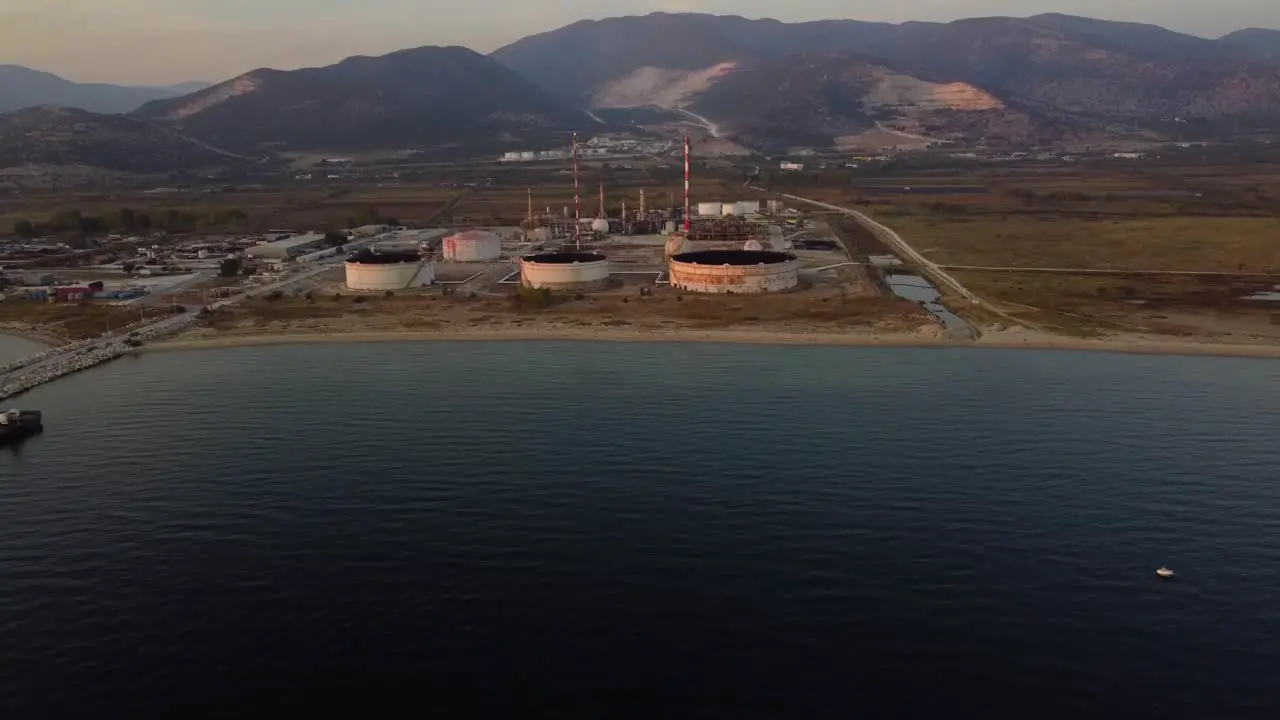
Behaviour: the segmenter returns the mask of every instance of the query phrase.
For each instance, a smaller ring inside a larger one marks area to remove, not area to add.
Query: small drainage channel
[[[1280,285],[1276,285],[1272,291],[1265,291],[1246,296],[1240,299],[1253,301],[1272,302],[1280,303]]]
[[[922,276],[914,273],[886,269],[884,274],[886,282],[896,296],[917,303],[939,322],[948,334],[963,334],[972,338],[974,334],[968,323],[941,304],[939,292],[935,286]]]

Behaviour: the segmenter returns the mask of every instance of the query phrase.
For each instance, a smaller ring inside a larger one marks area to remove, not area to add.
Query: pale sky
[[[0,0],[0,64],[12,63],[52,72],[77,81],[154,84],[199,80],[220,81],[258,67],[292,68],[328,64],[354,54],[374,55],[420,45],[463,45],[485,53],[526,35],[547,31],[581,19],[664,11],[735,14],[753,18],[772,17],[785,21],[844,18],[874,21],[947,20],[968,17],[1059,12],[1107,19],[1149,22],[1185,32],[1214,37],[1246,26],[1280,28],[1280,0],[900,0],[890,3],[852,3],[847,0],[505,0],[125,0]]]

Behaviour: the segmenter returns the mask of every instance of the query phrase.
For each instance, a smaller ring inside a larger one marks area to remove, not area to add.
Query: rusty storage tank
[[[468,230],[445,237],[442,243],[442,251],[444,260],[454,262],[486,262],[498,259],[501,254],[501,240],[497,235],[491,232],[479,230]]]
[[[521,286],[556,290],[587,289],[603,287],[608,283],[610,270],[608,259],[601,253],[565,251],[524,256],[519,261]]]
[[[799,283],[798,274],[799,264],[795,256],[789,253],[763,250],[703,250],[673,255],[668,262],[671,287],[692,292],[728,294],[755,294],[785,291],[796,287]]]

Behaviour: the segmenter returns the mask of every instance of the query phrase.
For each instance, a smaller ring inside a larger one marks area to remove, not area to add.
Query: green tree
[[[334,248],[341,247],[347,242],[347,238],[346,234],[338,231],[327,231],[324,238],[326,246]]]
[[[137,226],[137,214],[132,209],[126,208],[121,208],[118,213],[118,227],[126,232],[132,232],[136,230]]]
[[[219,270],[222,277],[235,277],[241,272],[241,261],[237,258],[227,258],[220,262]]]
[[[92,234],[98,234],[108,231],[108,225],[101,216],[81,216],[78,220],[77,225],[77,229],[82,233],[87,235]]]
[[[13,230],[14,234],[26,239],[32,239],[38,236],[38,230],[34,224],[28,220],[20,220],[14,223]]]

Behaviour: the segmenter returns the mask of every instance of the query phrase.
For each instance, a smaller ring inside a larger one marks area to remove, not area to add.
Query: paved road
[[[1245,278],[1260,278],[1264,279],[1280,277],[1280,272],[1264,273],[1163,270],[1154,270],[1148,269],[1132,270],[1084,268],[972,266],[962,265],[939,265],[939,267],[949,270],[995,272],[1011,272],[1061,274],[1129,275],[1176,276],[1232,277]]]
[[[914,264],[945,288],[965,298],[974,304],[979,304],[980,300],[940,266],[922,255],[908,244],[899,234],[886,226],[855,210],[789,194],[778,193],[781,197],[840,212],[852,217],[878,237],[903,259]]]

